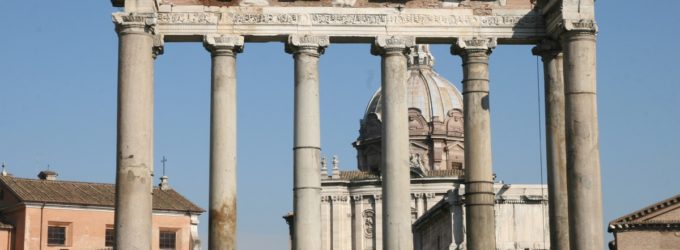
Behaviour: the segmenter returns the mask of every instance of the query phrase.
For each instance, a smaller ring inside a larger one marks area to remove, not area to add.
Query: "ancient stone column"
[[[452,48],[452,53],[462,57],[463,65],[464,124],[465,152],[465,193],[467,249],[474,250],[496,250],[495,237],[494,201],[490,121],[488,60],[491,50],[496,44],[495,39],[465,38],[459,38],[457,42]]]
[[[414,37],[381,36],[376,38],[375,42],[372,47],[372,54],[381,56],[382,76],[382,144],[381,165],[383,208],[383,249],[396,250],[413,249],[413,244],[411,228],[410,188],[409,141],[407,96],[407,56],[408,48],[415,45]]]
[[[209,216],[209,240],[208,245],[210,250],[231,250],[236,249],[237,192],[237,180],[236,176],[237,158],[236,150],[237,142],[236,54],[242,52],[244,40],[242,36],[231,36],[209,35],[204,38],[204,46],[211,53],[212,63],[211,98],[210,156],[210,187]]]
[[[154,18],[150,15],[116,13],[113,17],[119,39],[118,90],[117,148],[116,157],[117,161],[116,184],[115,222],[116,240],[116,249],[150,249],[152,245],[152,219],[153,151],[153,91],[154,57],[163,50],[154,49]]]
[[[564,24],[565,31],[561,35],[561,39],[564,56],[564,72],[566,117],[565,115],[568,183],[570,238],[570,245],[572,249],[586,250],[591,249],[602,249],[604,245],[604,228],[602,214],[601,185],[596,87],[596,26],[594,21],[584,20],[570,21],[565,19]]]
[[[293,54],[294,62],[294,78],[295,83],[294,106],[294,222],[293,250],[321,250],[321,198],[320,194],[321,188],[319,172],[321,159],[320,154],[320,122],[319,99],[319,81],[318,64],[319,58],[329,44],[329,38],[325,36],[304,36],[295,35],[290,36],[286,48],[287,52]]]
[[[533,54],[542,57],[544,72],[545,88],[545,100],[547,168],[548,178],[549,202],[550,245],[552,250],[569,250],[568,196],[567,181],[566,156],[566,141],[564,92],[562,51],[557,42],[548,40],[545,40],[532,49]]]

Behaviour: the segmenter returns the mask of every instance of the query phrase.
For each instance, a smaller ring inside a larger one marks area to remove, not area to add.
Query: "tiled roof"
[[[668,229],[672,228],[676,229],[680,229],[680,219],[662,220],[655,218],[657,215],[662,214],[675,209],[680,209],[680,194],[675,196],[653,204],[629,214],[625,215],[614,220],[609,223],[609,231],[627,230],[636,229],[643,229],[647,228],[652,229]]]
[[[427,177],[447,177],[454,176],[461,177],[461,179],[464,175],[464,170],[460,169],[448,169],[444,170],[431,170],[426,172],[425,175]]]
[[[83,205],[113,207],[115,202],[115,184],[49,180],[28,179],[4,176],[0,178],[0,183],[16,196],[20,202],[44,202],[50,204]],[[204,212],[205,210],[199,207],[172,189],[164,190],[154,187],[153,194],[153,210],[174,211]]]
[[[348,180],[352,181],[359,180],[364,180],[377,179],[378,177],[377,175],[369,172],[362,171],[358,171],[341,171],[339,179],[344,180]],[[464,170],[458,169],[448,169],[446,170],[431,170],[424,173],[423,177],[464,177]]]
[[[341,171],[340,174],[340,179],[345,180],[359,180],[376,179],[379,177],[378,176],[374,174],[368,172],[360,171]]]

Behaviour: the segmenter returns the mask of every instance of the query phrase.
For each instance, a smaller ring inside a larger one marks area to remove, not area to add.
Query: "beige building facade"
[[[609,243],[610,250],[636,250],[640,249],[651,250],[663,250],[680,249],[680,194],[668,199],[655,203],[614,220],[609,223],[608,231],[614,235],[615,239]]]
[[[113,249],[115,233],[114,228],[114,206],[115,186],[111,184],[64,181],[56,180],[56,173],[49,171],[42,171],[39,179],[28,179],[5,176],[0,177],[0,216],[5,226],[0,228],[0,249],[15,250],[44,249],[49,250],[74,249],[72,250],[89,249],[93,250]],[[152,216],[153,225],[152,238],[154,244],[149,249],[158,250],[166,249],[189,250],[200,250],[200,241],[198,237],[198,216],[204,211],[170,188],[166,181],[162,186],[154,188],[154,208]]]
[[[463,101],[460,91],[450,82],[438,74],[434,69],[435,60],[427,45],[417,45],[412,48],[408,58],[407,98],[409,139],[409,171],[410,175],[409,192],[410,201],[405,204],[409,209],[413,235],[413,247],[417,250],[445,249],[449,250],[466,249],[465,222],[466,205],[464,199],[465,195]],[[369,101],[361,123],[358,138],[353,144],[357,151],[357,171],[339,171],[339,159],[332,157],[330,169],[325,158],[321,161],[321,250],[377,250],[388,249],[383,244],[384,197],[382,191],[383,172],[381,158],[382,135],[381,131],[383,111],[380,101],[382,94],[379,89]],[[506,250],[524,249],[539,250],[550,248],[549,236],[547,187],[540,185],[514,185],[494,183],[494,214],[497,249]],[[286,217],[289,225],[295,215],[291,214]]]

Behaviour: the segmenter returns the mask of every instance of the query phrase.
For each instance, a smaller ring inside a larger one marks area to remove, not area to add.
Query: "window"
[[[66,244],[66,227],[62,226],[48,226],[47,239],[47,240],[48,245],[62,245],[62,246]]]
[[[112,247],[114,246],[115,238],[114,229],[112,228],[106,228],[105,237],[105,247]]]
[[[159,240],[159,248],[162,250],[172,250],[176,249],[176,231],[162,230],[160,231]]]

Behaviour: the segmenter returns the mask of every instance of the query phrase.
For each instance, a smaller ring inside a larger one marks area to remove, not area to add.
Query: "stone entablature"
[[[196,5],[192,6],[159,5],[157,13],[144,15],[145,23],[154,25],[156,33],[164,35],[166,41],[201,41],[203,36],[208,34],[241,35],[245,36],[247,42],[285,41],[289,35],[302,34],[318,34],[329,35],[332,42],[372,42],[375,37],[386,35],[400,35],[415,36],[419,42],[434,43],[451,43],[451,39],[464,36],[497,37],[501,43],[532,43],[546,35],[541,14],[531,8],[521,9],[494,9],[489,13],[482,15],[469,8],[441,9],[426,9],[408,8],[404,9],[386,8],[283,7],[220,7]],[[128,17],[142,14],[115,13],[113,18],[118,19],[124,16]]]
[[[313,6],[338,7],[393,7],[416,8],[444,8],[463,7],[484,10],[491,9],[495,7],[514,8],[524,8],[531,7],[533,3],[528,0],[487,0],[481,1],[459,0],[439,1],[441,0],[421,0],[399,1],[381,1],[359,0],[334,0],[300,1],[272,0],[232,0],[228,1],[220,0],[161,0],[161,4],[184,5],[228,6],[268,6],[307,7]],[[114,4],[118,2],[123,0],[114,0]]]

